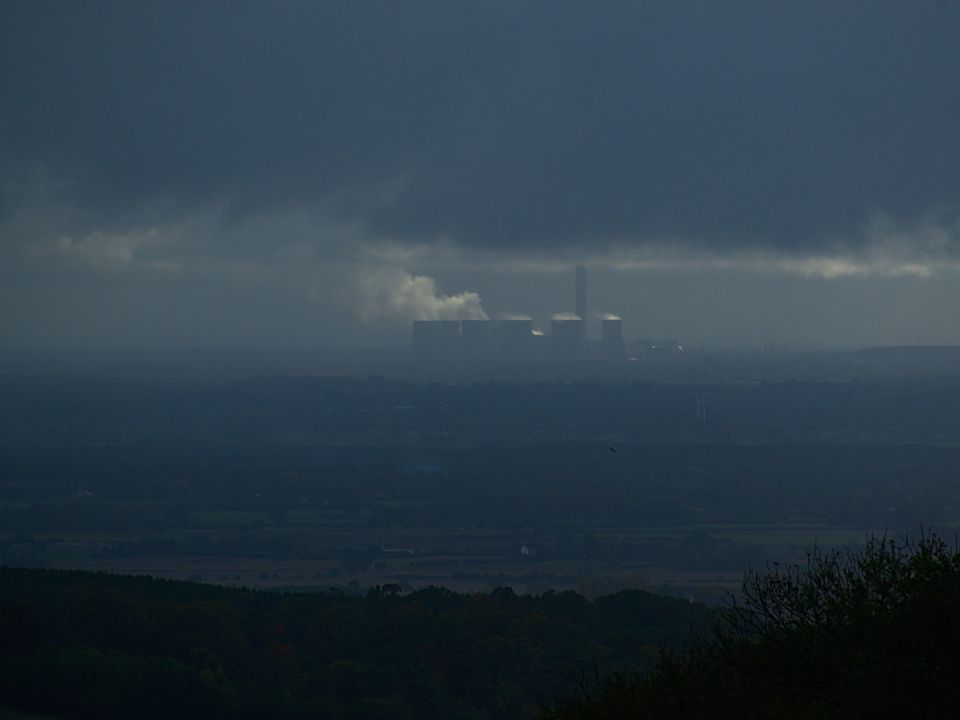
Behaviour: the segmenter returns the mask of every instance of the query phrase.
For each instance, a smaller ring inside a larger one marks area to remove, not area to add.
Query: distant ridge
[[[861,369],[885,375],[904,376],[931,376],[952,377],[960,375],[960,345],[901,345],[872,347],[853,352],[848,355]]]
[[[878,355],[882,354],[925,355],[943,355],[960,356],[960,345],[893,345],[889,346],[878,346],[865,348],[854,352],[861,354],[871,354]]]

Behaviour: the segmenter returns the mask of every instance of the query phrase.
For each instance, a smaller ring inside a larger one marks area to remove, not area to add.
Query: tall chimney
[[[576,314],[585,321],[587,312],[586,297],[586,268],[582,265],[576,266]]]

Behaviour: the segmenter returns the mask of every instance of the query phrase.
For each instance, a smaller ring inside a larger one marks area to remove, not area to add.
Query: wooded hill
[[[626,591],[589,601],[572,592],[519,596],[509,589],[465,596],[437,587],[402,596],[396,586],[378,587],[359,597],[338,592],[282,594],[138,577],[66,571],[0,568],[0,706],[69,718],[324,718],[354,720],[381,718],[526,718],[572,690],[582,677],[619,668],[645,669],[656,660],[661,644],[675,647],[709,616],[704,606],[640,591]]]

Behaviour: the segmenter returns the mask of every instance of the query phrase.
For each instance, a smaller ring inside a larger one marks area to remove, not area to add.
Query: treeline
[[[955,718],[960,705],[960,552],[933,536],[914,544],[873,539],[862,552],[815,552],[806,567],[776,567],[746,576],[742,601],[718,616],[712,631],[696,640],[681,654],[667,654],[647,673],[615,672],[587,684],[541,714],[540,720],[615,720],[733,718],[739,720],[865,718]]]
[[[626,591],[591,601],[571,592],[520,596],[505,588],[488,594],[462,595],[437,587],[402,596],[397,586],[376,587],[360,598],[338,592],[279,594],[137,577],[66,571],[0,568],[0,705],[69,718],[245,718],[324,718],[352,720],[379,718],[531,718],[542,705],[566,693],[579,677],[618,668],[643,669],[654,662],[662,646],[676,645],[709,616],[705,607],[640,591]]]

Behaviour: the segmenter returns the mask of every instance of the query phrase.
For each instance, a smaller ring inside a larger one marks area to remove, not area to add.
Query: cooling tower
[[[506,320],[498,322],[496,330],[496,339],[497,353],[500,359],[507,361],[523,361],[530,358],[532,347],[533,329],[532,320],[527,319],[519,320]]]
[[[585,323],[583,319],[553,319],[551,326],[551,345],[554,356],[559,359],[575,359],[583,356],[585,340]]]
[[[441,337],[442,333],[442,323],[438,321],[412,321],[412,342],[411,347],[414,354],[418,357],[424,359],[435,357],[439,354],[442,343]]]
[[[623,327],[621,319],[605,319],[601,321],[601,347],[604,356],[611,359],[622,359],[625,355],[625,350],[623,338]]]
[[[461,324],[461,356],[468,362],[487,360],[494,354],[494,323],[488,320],[463,320]]]
[[[439,321],[440,328],[439,347],[439,353],[441,358],[448,361],[455,359],[459,354],[460,350],[461,336],[461,325],[460,321]]]

